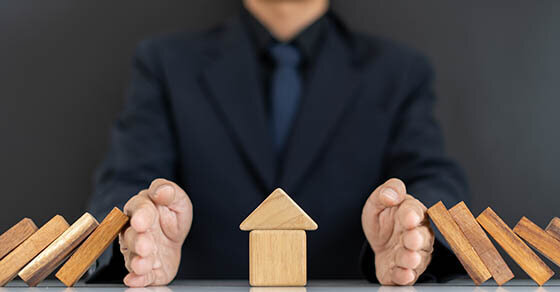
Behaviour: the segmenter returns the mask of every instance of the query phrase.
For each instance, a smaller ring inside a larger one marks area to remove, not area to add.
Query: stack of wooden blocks
[[[560,218],[554,218],[544,230],[524,216],[512,230],[490,207],[484,210],[476,219],[463,201],[448,210],[441,201],[428,209],[428,215],[444,237],[459,260],[476,285],[481,284],[492,277],[498,285],[502,285],[512,279],[514,275],[496,249],[482,228],[500,245],[503,249],[538,285],[542,285],[550,279],[554,273],[532,250],[525,242],[526,242],[557,265],[560,265]]]
[[[18,275],[30,286],[35,286],[43,280],[68,258],[65,263],[56,274],[57,278],[67,286],[73,286],[84,274],[91,265],[108,247],[128,222],[129,218],[115,207],[100,224],[92,215],[86,213],[70,226],[62,216],[56,215],[39,229],[31,219],[25,218],[4,233],[0,237],[0,286],[4,286]]]

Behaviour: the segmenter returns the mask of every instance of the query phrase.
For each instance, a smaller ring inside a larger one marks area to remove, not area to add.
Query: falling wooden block
[[[30,236],[37,231],[38,228],[32,220],[28,218],[24,218],[5,232],[0,236],[0,260],[24,241]]]
[[[105,218],[101,223],[74,253],[55,275],[62,282],[69,287],[73,286],[84,274],[93,263],[108,247],[115,239],[116,237],[129,221],[129,217],[122,213],[116,206]]]
[[[69,226],[65,219],[61,215],[57,215],[49,221],[0,261],[0,286],[3,286],[15,277],[20,270],[22,268],[66,230]]]
[[[459,227],[455,222],[442,202],[440,201],[428,209],[427,213],[446,240],[465,269],[476,285],[480,285],[491,277],[491,275],[487,268],[480,258]]]
[[[282,189],[277,188],[240,224],[240,229],[245,231],[256,230],[315,230],[319,227]]]
[[[483,262],[498,285],[502,285],[512,279],[514,275],[501,256],[484,231],[477,222],[470,210],[467,207],[464,202],[460,202],[449,210],[449,212],[463,233]]]
[[[88,213],[85,213],[60,236],[28,264],[25,268],[20,271],[18,275],[31,287],[35,286],[43,280],[60,265],[65,258],[98,226],[98,222],[93,216]]]
[[[552,277],[554,273],[503,221],[491,208],[486,208],[477,218],[478,222],[527,274],[539,285],[542,285]]]
[[[527,218],[526,217],[522,217],[513,230],[516,234],[527,242],[545,256],[557,265],[560,266],[560,242],[546,232]]]
[[[560,218],[556,217],[554,217],[550,222],[546,228],[545,231],[550,235],[556,239],[560,241]]]
[[[306,236],[305,230],[314,230],[318,228],[317,224],[281,189],[276,189],[241,223],[240,229],[250,231],[249,256],[249,281],[251,286],[305,286],[307,281]]]
[[[250,232],[250,240],[249,244],[250,248],[250,285],[255,286],[305,286],[307,281],[306,272],[306,233],[302,230],[255,230]]]

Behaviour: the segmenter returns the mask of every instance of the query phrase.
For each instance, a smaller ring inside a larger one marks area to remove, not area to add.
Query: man
[[[421,275],[439,280],[458,269],[447,248],[436,242],[425,214],[426,206],[442,200],[450,204],[465,198],[466,185],[462,173],[444,154],[441,134],[433,117],[432,72],[425,58],[414,51],[388,41],[352,33],[328,10],[328,0],[245,0],[242,14],[209,32],[188,36],[182,34],[144,42],[139,46],[134,62],[132,82],[125,108],[112,133],[111,151],[99,171],[91,211],[101,218],[115,205],[121,206],[131,218],[130,227],[118,237],[128,273],[123,282],[132,287],[169,284],[174,278],[248,278],[248,235],[238,229],[239,224],[275,187],[282,187],[318,222],[320,229],[308,236],[308,269],[310,278],[367,278],[388,285],[407,285],[415,283]],[[101,262],[97,273],[104,269]]]

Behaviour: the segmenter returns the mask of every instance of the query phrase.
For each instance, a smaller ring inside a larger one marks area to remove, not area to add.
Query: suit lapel
[[[216,55],[212,56],[212,60],[203,72],[203,80],[206,84],[209,92],[209,96],[218,112],[224,119],[231,132],[233,137],[241,152],[267,191],[273,188],[276,168],[274,151],[265,114],[264,101],[260,87],[260,82],[257,77],[257,65],[256,54],[246,33],[243,29],[239,18],[234,18],[223,33],[221,41],[217,44],[220,48]]]
[[[292,134],[288,143],[280,175],[280,186],[292,191],[297,188],[313,164],[324,150],[330,137],[344,113],[355,97],[359,82],[359,71],[354,62],[351,50],[337,34],[331,32],[324,41],[324,45],[319,55],[307,89],[307,93],[303,96],[300,111],[294,125]]]

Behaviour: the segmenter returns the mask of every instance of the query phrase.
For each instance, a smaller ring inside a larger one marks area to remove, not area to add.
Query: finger
[[[156,221],[157,215],[157,211],[154,205],[149,198],[144,195],[138,195],[131,199],[125,206],[125,212],[130,218],[130,224],[133,229],[138,232],[145,232],[149,230],[151,226],[153,226]]]
[[[127,251],[128,253],[128,246],[125,240],[125,236],[126,230],[127,230],[131,227],[127,227],[126,229],[121,231],[118,236],[118,242],[121,253],[123,253],[123,256]]]
[[[162,206],[158,206],[160,217],[160,223],[163,231],[166,236],[170,239],[176,241],[180,241],[184,240],[183,228],[186,227],[184,223],[182,223],[186,221],[181,217],[184,216],[184,214],[177,213],[168,209],[168,207]]]
[[[395,260],[396,265],[401,268],[410,269],[416,269],[420,264],[422,260],[422,256],[418,252],[405,249],[401,249],[397,254]]]
[[[155,179],[151,184],[149,190],[149,195],[153,202],[158,205],[168,206],[172,205],[176,203],[183,198],[181,195],[184,195],[184,191],[178,187],[175,183],[164,179]]]
[[[430,262],[432,257],[432,253],[430,252],[420,251],[419,253],[421,254],[422,258],[421,264],[416,268],[414,269],[416,275],[421,275],[425,271],[428,266]]]
[[[131,263],[130,266],[132,270],[132,272],[138,275],[145,275],[152,271],[154,267],[154,257],[155,256],[151,255],[146,257],[136,256],[132,257]]]
[[[133,243],[132,243],[134,247],[132,251],[142,257],[146,257],[154,254],[156,249],[156,245],[152,235],[151,233],[140,233],[136,235],[136,238]]]
[[[189,198],[182,188],[170,181],[163,179],[155,179],[152,183],[148,192],[149,196],[156,206],[159,212],[159,218],[162,229],[165,235],[170,239],[177,242],[183,241],[190,228],[192,220],[192,204]]]
[[[127,252],[130,253],[134,253],[135,251],[136,244],[135,244],[138,234],[132,227],[130,227],[125,230],[122,241],[124,242],[124,248],[126,248]]]
[[[123,256],[126,268],[130,273],[132,270],[130,266],[131,254],[132,254],[128,246],[126,238],[126,234],[129,229],[132,230],[129,226],[126,230],[119,233],[119,239],[118,244],[119,242],[120,251]]]
[[[414,251],[425,251],[431,253],[431,250],[433,250],[434,238],[433,232],[431,230],[428,226],[421,226],[414,229],[410,230],[404,232],[403,237],[403,245],[408,249]]]
[[[394,267],[392,271],[392,280],[395,284],[400,285],[408,285],[412,283],[415,279],[415,272],[411,269],[407,269],[398,267]]]
[[[143,190],[139,192],[139,193],[128,200],[123,209],[123,211],[126,215],[131,216],[133,213],[138,207],[140,205],[150,200],[148,196],[147,197],[148,190]]]
[[[151,285],[154,281],[155,279],[154,272],[152,271],[144,275],[138,275],[134,273],[129,273],[123,280],[124,284],[130,287],[145,287]]]
[[[374,210],[375,215],[380,212],[389,207],[395,206],[399,204],[404,200],[406,192],[406,188],[403,182],[398,179],[394,178],[389,180],[382,185],[375,189],[368,199],[368,203]]]
[[[132,272],[131,261],[130,257],[129,256],[125,256],[125,267],[129,273]]]
[[[396,215],[399,221],[403,228],[408,229],[412,229],[420,225],[423,221],[425,216],[424,214],[425,212],[422,207],[423,205],[418,201],[414,199],[406,199],[399,207]]]

